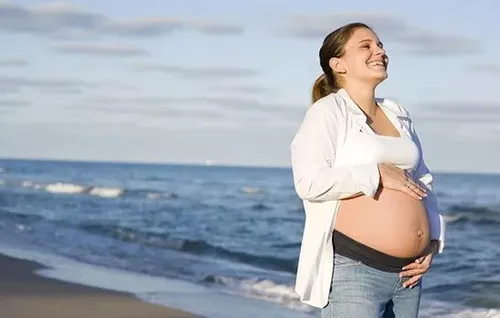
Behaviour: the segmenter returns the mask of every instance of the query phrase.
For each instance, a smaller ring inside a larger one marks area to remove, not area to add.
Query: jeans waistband
[[[401,258],[386,254],[366,245],[363,244],[336,230],[335,229],[332,236],[335,253],[361,262],[366,265],[383,271],[392,272],[401,272],[403,267],[415,261],[416,257],[408,258]]]

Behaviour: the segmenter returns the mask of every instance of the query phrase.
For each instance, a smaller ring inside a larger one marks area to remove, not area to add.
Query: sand
[[[39,276],[32,272],[36,270],[46,268],[42,265],[35,262],[17,259],[0,254],[0,317],[5,318],[116,318],[193,318],[197,316],[179,310],[152,304],[146,303],[129,294],[64,282]]]

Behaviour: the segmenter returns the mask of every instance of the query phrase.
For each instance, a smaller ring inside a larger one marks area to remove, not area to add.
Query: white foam
[[[467,308],[454,304],[440,301],[424,299],[422,302],[419,316],[426,318],[432,318],[436,317],[445,318],[500,318],[500,311],[496,309],[482,308]]]
[[[147,198],[150,199],[155,199],[160,198],[161,195],[158,193],[147,193]]]
[[[62,193],[69,194],[82,193],[85,189],[86,188],[82,186],[69,183],[63,183],[57,182],[59,183],[50,184],[44,187],[47,192],[56,193]]]
[[[21,184],[22,187],[29,187],[33,186],[33,182],[29,180],[27,181],[23,181]]]
[[[112,198],[119,197],[125,191],[121,188],[103,187],[93,187],[89,192],[90,195],[93,195],[101,197]]]
[[[451,215],[445,215],[444,218],[447,223],[454,223],[459,221],[467,217],[465,216],[467,215],[458,213],[459,214]]]
[[[124,188],[114,187],[88,186],[81,185],[77,184],[69,183],[58,182],[45,185],[40,184],[36,184],[30,180],[26,180],[21,183],[21,186],[26,188],[43,189],[48,192],[52,193],[63,194],[83,194],[83,193],[100,197],[107,198],[113,198],[120,197],[124,192]]]
[[[46,187],[40,184],[36,184],[32,182],[34,181],[26,180],[28,181],[23,181],[21,184],[22,187],[28,188],[41,189]]]
[[[238,293],[246,297],[264,300],[270,302],[278,304],[290,309],[307,312],[311,312],[311,307],[300,302],[297,293],[294,291],[293,286],[283,284],[279,284],[270,280],[245,279],[241,280],[230,277],[218,276],[214,276],[215,282],[224,286],[234,289],[236,293]]]
[[[446,315],[443,315],[439,317],[448,318],[500,318],[500,312],[499,310],[491,309],[479,309],[475,310],[471,309],[464,309],[464,310]]]
[[[261,192],[261,189],[260,189],[256,187],[244,187],[240,190],[244,193],[251,194],[256,194]]]

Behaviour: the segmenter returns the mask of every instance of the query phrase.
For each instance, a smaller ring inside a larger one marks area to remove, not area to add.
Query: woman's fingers
[[[413,184],[422,192],[425,194],[427,192],[427,188],[419,183],[412,180]]]
[[[407,280],[403,285],[404,288],[412,288],[416,286],[422,277],[422,275],[420,274],[418,275],[416,275]]]
[[[379,164],[379,170],[381,174],[382,186],[392,189],[401,191],[419,200],[426,196],[426,189],[421,185],[413,180],[411,174],[406,170],[401,169],[394,165],[385,163],[383,164]]]
[[[407,181],[407,187],[411,189],[413,191],[419,196],[421,197],[425,197],[426,195],[426,193],[424,189],[413,181],[411,179]]]
[[[419,194],[410,188],[410,187],[403,185],[400,190],[405,193],[413,197],[418,200],[421,200],[422,198]]]
[[[406,170],[404,170],[405,178],[406,176],[406,181],[410,183],[411,188],[415,189],[420,195],[424,196],[427,190],[426,187],[425,187],[419,183],[414,181],[410,173]]]
[[[406,193],[419,200],[426,196],[426,189],[421,185],[415,182],[412,178],[408,171],[404,170],[403,169],[404,176],[401,181],[403,185],[402,191]]]

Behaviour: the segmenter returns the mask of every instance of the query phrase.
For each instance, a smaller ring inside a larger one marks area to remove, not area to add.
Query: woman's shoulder
[[[410,114],[407,108],[397,101],[393,99],[387,98],[378,97],[376,100],[379,105],[383,105],[385,108],[390,110],[400,116],[406,117],[410,117]]]
[[[339,118],[345,116],[345,102],[339,94],[335,93],[331,93],[323,97],[314,102],[312,105],[310,105],[307,111],[309,113],[324,116],[329,116]]]

